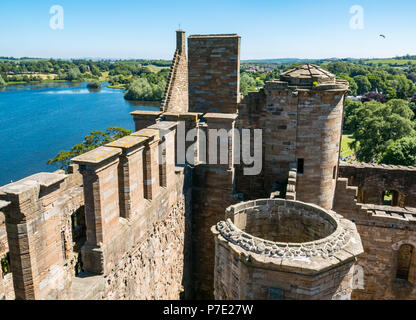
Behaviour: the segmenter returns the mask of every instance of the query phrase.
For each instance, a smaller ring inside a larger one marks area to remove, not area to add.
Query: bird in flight
[[[382,34],[381,34],[380,35],[381,38],[382,36],[385,40],[386,36]]]

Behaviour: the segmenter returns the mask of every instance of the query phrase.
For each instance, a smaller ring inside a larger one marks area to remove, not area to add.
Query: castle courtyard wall
[[[354,276],[356,283],[351,299],[365,300],[388,299],[416,299],[416,288],[414,280],[408,281],[397,278],[398,256],[398,251],[401,245],[409,244],[416,248],[416,210],[397,207],[358,203],[356,199],[358,194],[358,187],[348,185],[348,178],[338,178],[334,206],[336,212],[353,221],[356,225],[364,247],[364,253],[358,257],[356,274]],[[416,278],[416,272],[414,268],[416,261],[413,261],[409,273],[409,280]]]

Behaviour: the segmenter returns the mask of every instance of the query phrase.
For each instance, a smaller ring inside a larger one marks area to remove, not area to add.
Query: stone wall
[[[7,273],[2,271],[2,266],[0,266],[0,300],[13,300],[15,297],[14,291],[12,274],[9,269]],[[4,214],[0,210],[0,259],[6,258],[9,251],[5,222],[5,218]],[[0,206],[6,206],[9,202],[3,202]]]
[[[10,261],[16,299],[66,299],[71,297],[70,289],[76,260],[73,250],[71,223],[71,215],[83,205],[83,198],[80,175],[71,166],[71,174],[65,175],[61,170],[54,173],[41,173],[33,175],[22,180],[5,186],[0,189],[1,199],[11,203],[3,209],[6,217],[6,228],[9,247]]]
[[[276,199],[261,199],[234,205],[227,209],[226,216],[228,220],[219,223],[211,229],[215,238],[215,275],[214,286],[216,299],[300,299],[304,300],[317,299],[350,299],[353,286],[353,275],[356,256],[363,252],[360,238],[353,223],[332,212],[326,211],[316,206],[299,202]],[[314,233],[313,240],[296,233],[297,228],[290,225],[290,220],[280,219],[287,215],[308,220],[304,227],[308,234]],[[269,225],[274,225],[280,234],[272,240]],[[291,236],[285,231],[294,232]]]
[[[408,281],[397,278],[398,256],[398,251],[401,245],[409,244],[416,248],[416,209],[357,203],[358,187],[349,186],[347,178],[338,178],[334,206],[334,210],[345,217],[355,222],[363,243],[364,253],[358,258],[356,279],[357,283],[352,295],[352,299],[416,299],[416,291],[415,280],[416,274],[416,259],[414,254],[411,262]],[[358,171],[364,174],[365,168]],[[346,167],[341,166],[341,172]]]
[[[339,176],[348,179],[348,185],[358,187],[358,199],[360,203],[366,203],[383,205],[383,192],[394,190],[400,193],[401,196],[397,204],[402,207],[416,207],[416,167],[410,167],[386,165],[358,164],[341,163],[339,171]]]
[[[185,32],[181,30],[178,30],[176,35],[177,47],[173,58],[169,76],[161,106],[161,110],[168,112],[188,112],[188,62],[186,57],[185,40]]]
[[[240,129],[247,128],[255,128],[262,129],[263,135],[263,169],[261,174],[257,176],[243,176],[241,167],[237,167],[237,192],[244,194],[244,198],[248,199],[269,197],[270,193],[277,191],[284,191],[288,182],[290,169],[297,168],[296,187],[297,200],[314,203],[326,208],[331,208],[335,186],[337,171],[344,96],[348,87],[346,83],[336,80],[334,75],[328,74],[316,66],[309,66],[310,70],[303,70],[304,66],[282,75],[280,81],[270,81],[257,93],[249,93],[238,106],[239,116],[236,122],[236,127]]]
[[[240,80],[240,37],[235,34],[222,35],[192,35],[188,37],[189,80],[189,111],[194,112],[203,112],[236,113],[237,109],[237,104],[240,98],[239,88]]]
[[[189,199],[184,200],[191,194],[184,195],[184,177],[182,172],[178,177],[178,183],[175,190],[167,191],[164,195],[166,199],[160,203],[169,203],[169,197],[176,196],[177,200],[169,207],[164,208],[156,207],[149,211],[149,218],[147,222],[147,232],[143,234],[143,240],[135,247],[125,252],[113,270],[106,276],[105,299],[165,299],[176,300],[182,298],[191,293],[190,266],[189,238],[184,236],[189,226],[190,212]],[[125,238],[131,238],[132,230],[126,229],[118,241],[124,241],[131,242]],[[188,211],[186,211],[186,200],[188,204]]]
[[[107,299],[178,299],[183,291],[185,296],[191,292],[189,279],[190,269],[190,241],[189,237],[191,201],[191,175],[187,169],[175,167],[175,142],[176,122],[160,121],[155,124],[75,158],[72,160],[80,165],[80,170],[83,175],[87,226],[87,241],[82,251],[85,272],[103,275],[105,283],[101,293],[97,292],[99,297]],[[104,281],[99,276],[94,284],[86,277],[85,286],[98,288],[97,282]],[[77,293],[82,292],[83,280],[77,280]]]

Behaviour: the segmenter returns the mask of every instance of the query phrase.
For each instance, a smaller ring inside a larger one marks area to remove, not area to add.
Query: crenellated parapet
[[[386,192],[392,193],[392,205],[400,207],[416,207],[416,167],[406,166],[380,165],[361,163],[349,163],[341,162],[339,169],[339,176],[348,179],[348,185],[357,187],[357,199],[359,203],[382,205],[384,204],[384,196]]]
[[[69,175],[59,171],[52,173],[39,173],[0,188],[0,200],[4,205],[1,210],[5,216],[5,223],[9,250],[10,264],[16,299],[66,299],[71,298],[71,279],[74,274],[75,257],[73,253],[73,248],[71,224],[71,217],[85,204],[81,184],[81,176],[77,171],[76,166],[71,166]]]

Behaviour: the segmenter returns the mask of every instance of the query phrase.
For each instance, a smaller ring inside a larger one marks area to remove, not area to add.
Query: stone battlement
[[[343,110],[348,84],[316,65],[308,64],[292,69],[243,98],[240,92],[240,37],[236,34],[202,35],[189,36],[187,53],[185,31],[177,30],[176,47],[161,109],[156,111],[135,110],[131,114],[136,128],[132,134],[75,157],[68,172],[39,173],[0,188],[0,257],[6,262],[0,271],[0,299],[210,299],[407,299],[416,297],[416,167],[339,163]],[[245,173],[247,168],[258,170],[252,174]]]

